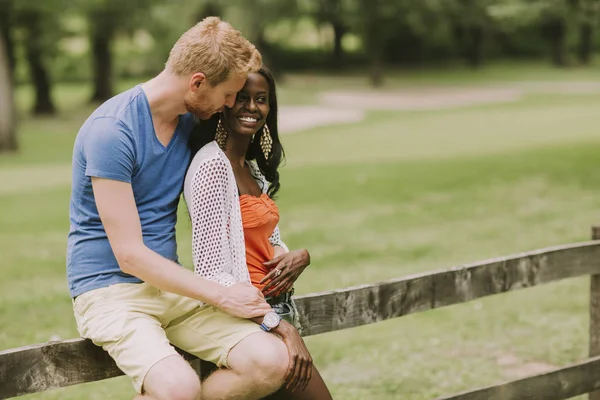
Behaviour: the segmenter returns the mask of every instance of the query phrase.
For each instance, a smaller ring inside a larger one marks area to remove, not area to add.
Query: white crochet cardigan
[[[192,224],[192,253],[195,273],[226,286],[241,282],[250,282],[249,272],[246,263],[245,246],[238,191],[231,163],[214,140],[200,149],[194,157],[186,174],[184,186],[184,198],[188,208]],[[258,166],[253,162],[249,162],[250,171],[264,194],[268,191],[269,183],[260,172]],[[271,243],[288,250],[281,240],[277,226],[270,238]]]

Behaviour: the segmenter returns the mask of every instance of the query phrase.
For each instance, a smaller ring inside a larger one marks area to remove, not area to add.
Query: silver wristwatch
[[[263,321],[260,325],[261,329],[262,329],[267,332],[268,332],[275,328],[279,325],[281,318],[277,313],[273,312],[268,312],[264,317]]]

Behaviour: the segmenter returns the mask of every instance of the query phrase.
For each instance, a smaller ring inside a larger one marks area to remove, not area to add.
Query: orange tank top
[[[247,194],[239,196],[242,221],[246,250],[246,260],[252,284],[261,290],[265,285],[259,283],[270,270],[262,264],[272,259],[274,255],[274,249],[269,240],[279,220],[279,214],[278,209],[274,201],[266,194],[262,194],[258,197]]]

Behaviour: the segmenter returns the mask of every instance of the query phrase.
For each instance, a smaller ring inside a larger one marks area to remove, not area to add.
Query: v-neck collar
[[[169,142],[166,146],[161,142],[157,136],[156,131],[154,127],[153,117],[149,103],[148,98],[140,83],[138,86],[144,101],[149,118],[151,123],[152,129],[153,142],[164,152],[168,152],[170,148],[174,145],[179,134],[180,128],[182,124],[182,119],[180,114],[178,117],[178,121],[171,138]]]

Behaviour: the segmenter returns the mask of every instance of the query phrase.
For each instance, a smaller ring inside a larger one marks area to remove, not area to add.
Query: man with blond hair
[[[79,131],[74,146],[69,238],[67,252],[67,276],[79,333],[107,351],[123,372],[131,378],[140,399],[175,400],[218,399],[257,399],[272,393],[282,385],[289,360],[286,347],[281,340],[263,331],[250,318],[263,316],[271,310],[260,292],[248,283],[225,287],[196,275],[178,264],[175,233],[176,213],[190,154],[187,143],[193,124],[193,115],[206,120],[225,106],[231,107],[248,74],[259,69],[262,59],[256,48],[228,24],[210,16],[183,34],[172,49],[164,70],[156,77],[114,97],[95,110]],[[173,345],[222,367],[200,384],[197,374],[175,350]]]

